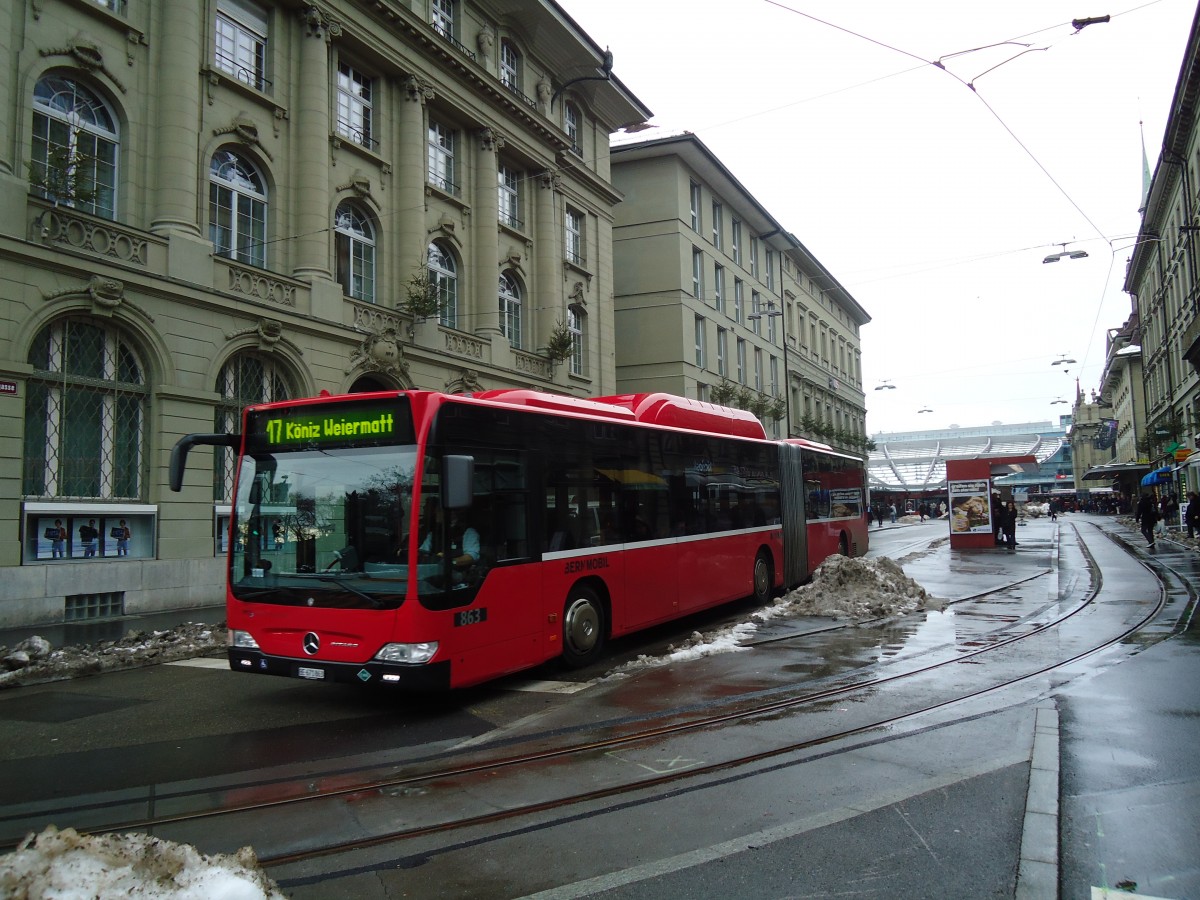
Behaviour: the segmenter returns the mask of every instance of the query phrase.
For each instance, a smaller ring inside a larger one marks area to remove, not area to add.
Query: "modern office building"
[[[755,410],[772,437],[805,436],[860,453],[866,442],[860,330],[871,317],[794,235],[790,234],[695,135],[685,134],[613,146],[612,179],[626,199],[617,207],[614,231],[615,309],[620,350],[617,360],[617,384],[622,391],[663,391]]]
[[[234,460],[223,450],[197,455],[178,496],[167,489],[167,455],[184,433],[236,430],[245,404],[318,394],[415,387],[455,391],[518,386],[582,395],[616,392],[611,227],[618,194],[609,177],[609,134],[644,122],[651,113],[612,73],[612,60],[553,0],[335,0],[321,4],[246,0],[36,0],[9,5],[0,40],[0,429],[0,624],[36,623],[217,602],[223,598],[224,527]]]

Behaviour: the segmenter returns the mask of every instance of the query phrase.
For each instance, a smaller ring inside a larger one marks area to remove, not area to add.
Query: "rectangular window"
[[[695,232],[699,233],[701,229],[701,217],[700,213],[701,195],[701,189],[700,185],[694,182],[690,182],[690,221],[691,227]]]
[[[751,314],[751,328],[755,334],[761,334],[761,325],[762,311],[760,295],[758,291],[752,291]]]
[[[754,388],[761,393],[763,389],[763,358],[761,348],[756,347],[754,351]]]
[[[739,265],[742,265],[741,242],[741,233],[742,223],[736,218],[731,221],[731,252],[734,262]]]
[[[727,355],[727,351],[728,331],[724,328],[718,327],[717,332],[717,344],[716,348],[717,356],[717,374],[723,378],[727,378],[728,374]]]
[[[717,311],[725,314],[725,268],[718,264],[714,264],[714,300]]]
[[[373,139],[372,98],[372,79],[355,70],[347,63],[339,61],[337,78],[336,119],[336,132],[360,145],[372,149],[378,142]]]
[[[266,47],[268,31],[267,12],[246,0],[218,0],[215,24],[215,64],[217,68],[258,90],[266,90],[269,84],[266,78]]]
[[[770,392],[772,397],[777,397],[781,395],[781,386],[779,382],[779,359],[773,355],[770,358]]]
[[[431,23],[435,31],[444,36],[452,39],[456,37],[454,25],[454,7],[453,0],[431,0]]]
[[[738,338],[736,344],[736,356],[737,378],[738,384],[746,385],[746,344],[743,339]]]
[[[506,226],[520,230],[523,226],[520,216],[519,189],[521,182],[521,174],[505,164],[498,167],[498,183],[499,221]]]
[[[455,150],[456,142],[456,132],[436,120],[430,119],[428,134],[428,179],[430,184],[439,189],[454,196],[459,195],[459,187],[456,181]]]
[[[776,335],[777,321],[779,311],[773,307],[773,304],[768,304],[767,325],[767,338],[770,343],[777,344]]]
[[[744,283],[741,279],[735,278],[734,285],[734,318],[737,323],[744,323],[744,318],[745,314],[744,307]]]
[[[749,250],[749,270],[751,275],[755,278],[759,277],[758,255],[759,253],[759,239],[751,236]]]
[[[694,297],[698,300],[704,300],[703,289],[703,254],[699,249],[693,248],[692,253],[692,292]]]
[[[712,240],[714,248],[722,250],[723,211],[721,203],[715,200],[712,203]]]
[[[705,319],[701,316],[695,316],[695,362],[697,367],[701,369],[705,368],[706,361],[705,356]]]
[[[519,91],[520,85],[518,76],[519,62],[519,57],[515,48],[510,41],[505,40],[501,42],[499,71],[501,83],[510,90]]]
[[[774,291],[774,253],[769,250],[765,252],[765,280],[768,290]]]
[[[581,158],[583,154],[580,137],[580,113],[572,103],[566,103],[563,108],[564,122],[564,130],[570,142],[570,151]]]
[[[584,218],[582,213],[566,206],[565,215],[565,257],[567,261],[578,266],[583,266],[587,263],[584,249]]]

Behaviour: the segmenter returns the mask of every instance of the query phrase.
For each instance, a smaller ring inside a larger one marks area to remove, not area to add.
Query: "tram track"
[[[1092,604],[1103,588],[1102,573],[1076,531],[1093,578],[1089,590],[1059,615],[1013,635],[1011,621],[990,632],[996,638],[966,650],[951,646],[949,656],[882,675],[680,721],[647,726],[641,721],[635,731],[495,758],[485,758],[382,778],[354,779],[351,773],[341,773],[338,788],[317,788],[312,780],[241,785],[243,791],[264,787],[277,794],[268,801],[226,805],[90,828],[93,832],[143,830],[169,837],[182,830],[186,839],[220,830],[230,835],[242,829],[225,827],[237,820],[251,832],[262,832],[263,817],[295,819],[294,812],[304,808],[325,819],[332,804],[361,808],[364,804],[396,802],[411,808],[411,799],[445,791],[448,785],[467,784],[477,791],[481,782],[517,778],[538,768],[582,764],[651,745],[688,740],[689,736],[747,722],[762,722],[805,708],[812,708],[874,693],[1015,647],[1062,625]],[[1160,584],[1158,601],[1139,619],[1102,642],[1005,680],[961,691],[894,715],[870,718],[851,727],[839,729],[674,772],[622,780],[593,789],[505,805],[471,815],[433,817],[406,827],[377,829],[375,833],[292,846],[285,835],[281,847],[259,847],[262,860],[267,866],[285,866],[324,856],[486,825],[672,784],[682,779],[697,778],[834,743],[874,729],[889,728],[1063,667],[1131,636],[1160,613],[1166,593]],[[976,600],[1053,574],[1048,570],[960,601]],[[157,798],[177,805],[190,799],[184,794]],[[474,750],[489,751],[487,744]]]

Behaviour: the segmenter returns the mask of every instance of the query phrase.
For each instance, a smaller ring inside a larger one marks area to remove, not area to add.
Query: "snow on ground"
[[[164,631],[144,632],[132,631],[119,640],[54,649],[43,637],[33,636],[10,648],[0,646],[0,689],[22,685],[133,668],[209,655],[216,651],[225,651],[226,633],[224,626],[188,623]]]
[[[204,855],[190,845],[179,844],[142,834],[84,836],[69,828],[61,831],[51,825],[37,835],[30,834],[13,853],[0,857],[0,896],[14,900],[119,900],[135,897],[156,900],[285,900],[275,883],[260,869],[254,852],[249,846],[231,855]]]
[[[833,555],[819,566],[810,582],[784,594],[771,605],[753,613],[749,622],[740,623],[708,633],[694,632],[682,646],[670,646],[666,655],[651,657],[643,655],[615,670],[613,674],[619,676],[638,670],[706,656],[749,649],[744,642],[753,636],[760,626],[780,617],[815,616],[842,620],[863,621],[909,613],[919,609],[941,609],[942,602],[929,596],[924,588],[904,573],[900,565],[889,558],[865,559]]]
[[[50,826],[38,835],[29,835],[16,852],[0,857],[0,897],[27,900],[52,897],[58,900],[125,900],[130,897],[164,900],[281,900],[284,896],[259,867],[252,848],[246,847],[234,855],[206,856],[194,848],[141,834],[87,836]],[[707,634],[695,633],[682,645],[659,657],[642,657],[618,669],[613,675],[705,656],[748,649],[744,644],[763,625],[783,617],[814,616],[861,622],[941,606],[893,560],[831,556],[816,571],[811,582],[789,592],[750,616],[750,620]],[[225,648],[225,627],[188,623],[162,632],[132,632],[120,640],[54,650],[45,638],[31,637],[12,648],[0,647],[0,688],[131,668],[213,654]]]

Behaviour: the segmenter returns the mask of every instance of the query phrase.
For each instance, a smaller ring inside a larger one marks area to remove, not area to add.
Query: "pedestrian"
[[[1146,538],[1149,550],[1155,550],[1155,528],[1159,520],[1159,511],[1152,497],[1148,494],[1143,494],[1139,500],[1136,519],[1140,527],[1141,533]]]
[[[128,556],[129,552],[129,544],[131,537],[131,529],[127,526],[126,520],[120,519],[118,527],[113,529],[112,533],[117,542],[117,556]]]
[[[1196,535],[1196,531],[1200,526],[1200,497],[1195,490],[1188,493],[1188,503],[1184,515],[1188,538],[1194,538]]]
[[[65,558],[65,542],[67,538],[67,530],[63,525],[61,519],[56,519],[53,527],[46,529],[46,537],[51,540],[51,544],[52,558]]]
[[[1058,513],[1058,505],[1057,501],[1052,499],[1049,504],[1049,513],[1051,521],[1056,521]]]
[[[285,534],[281,520],[276,519],[272,526],[272,532],[275,552],[283,549]]]
[[[95,523],[95,519],[90,519],[87,524],[79,526],[80,540],[84,550],[84,558],[94,558],[96,554],[97,544],[99,533]]]
[[[997,492],[991,495],[991,505],[992,527],[995,546],[1003,546],[1003,530],[1004,508],[1001,497]]]
[[[896,507],[894,502],[889,505],[889,512],[890,522],[894,524],[897,520],[897,512]]]
[[[1009,552],[1015,552],[1016,541],[1015,538],[1015,531],[1018,519],[1018,511],[1013,500],[1011,498],[1002,510],[1001,517],[1001,524]]]

